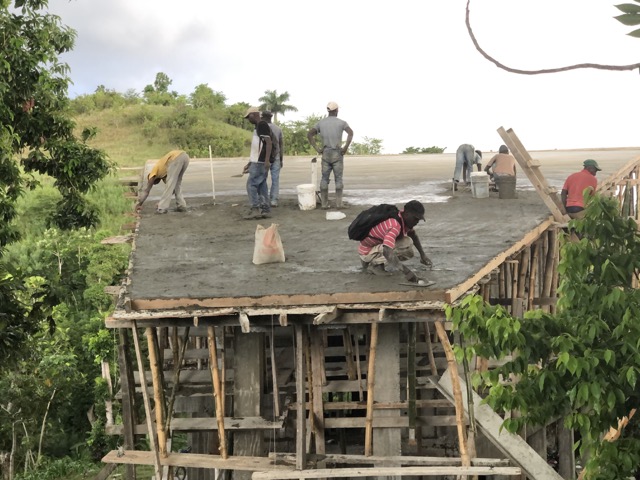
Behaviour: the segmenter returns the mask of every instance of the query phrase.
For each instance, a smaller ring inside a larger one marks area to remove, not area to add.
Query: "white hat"
[[[333,111],[338,109],[339,108],[337,103],[332,101],[327,104],[327,110],[329,111]]]

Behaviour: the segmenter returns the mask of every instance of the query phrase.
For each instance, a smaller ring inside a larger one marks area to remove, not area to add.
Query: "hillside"
[[[96,127],[96,137],[87,142],[93,147],[104,150],[112,161],[121,167],[134,167],[142,165],[147,159],[158,158],[171,149],[178,148],[185,149],[192,157],[209,157],[208,148],[210,144],[215,157],[231,157],[248,155],[251,135],[249,130],[230,125],[207,112],[195,110],[189,107],[150,105],[132,105],[92,111],[75,116],[78,134],[85,128]]]

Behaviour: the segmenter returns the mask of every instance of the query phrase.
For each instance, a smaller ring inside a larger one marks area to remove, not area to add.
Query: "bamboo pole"
[[[174,341],[175,352],[174,353],[174,359],[177,352],[177,358],[174,364],[174,379],[173,386],[167,409],[167,414],[165,420],[165,430],[170,432],[171,422],[175,401],[175,400],[180,383],[180,376],[181,368],[188,341],[190,328],[186,326],[184,336],[176,342]],[[177,327],[173,327],[173,331],[177,336]]]
[[[132,330],[137,362],[139,374],[140,375],[144,406],[147,425],[150,448],[153,453],[155,480],[161,480],[161,472],[162,470],[159,453],[157,447],[157,440],[153,426],[153,421],[151,417],[151,410],[149,396],[147,389],[148,387],[145,374],[136,322],[134,319]]]
[[[551,295],[552,286],[554,274],[554,265],[556,256],[557,240],[557,230],[554,228],[548,231],[548,240],[549,246],[546,257],[544,271],[544,279],[541,297],[549,298]],[[550,305],[546,305],[544,308],[545,311],[550,311]]]
[[[433,351],[433,347],[431,339],[431,335],[430,330],[429,323],[428,321],[423,323],[424,328],[425,332],[425,339],[427,346],[427,351],[431,372],[432,375],[437,376],[438,374],[437,366],[435,362]]]
[[[157,330],[153,327],[147,327],[146,332],[149,358],[153,384],[156,422],[156,427],[158,439],[158,446],[161,457],[165,458],[168,456],[167,447],[167,432],[165,429],[165,403],[160,360],[158,354]]]
[[[553,272],[551,284],[550,296],[557,297],[557,290],[559,281],[558,276],[558,267],[560,255],[559,237],[556,233],[556,245],[553,266]],[[556,313],[557,305],[553,304],[550,309],[550,313]]]
[[[356,377],[356,368],[354,363],[353,350],[351,335],[349,327],[347,327],[342,331],[343,339],[343,344],[345,351],[345,356],[347,367],[347,376],[349,380],[354,380]]]
[[[272,333],[269,338],[270,340],[270,358],[272,374],[274,410],[274,414],[276,418],[281,416],[280,415],[279,386],[277,376],[277,371],[275,355],[274,336]]]
[[[416,402],[416,347],[417,327],[415,322],[410,322],[408,326],[407,377],[407,391],[408,409],[409,431],[409,443],[415,445],[416,441],[416,419],[417,415]]]
[[[228,458],[225,433],[224,428],[224,411],[221,397],[222,391],[220,383],[220,378],[218,366],[218,359],[216,342],[215,327],[210,325],[207,330],[208,332],[209,359],[209,364],[212,375],[213,387],[213,392],[215,400],[216,417],[218,429],[220,455],[224,459]]]
[[[371,323],[371,331],[369,352],[367,380],[367,405],[365,427],[365,456],[370,456],[373,454],[372,441],[372,431],[374,398],[375,378],[375,362],[378,337],[378,323]]]
[[[360,359],[360,350],[359,346],[358,333],[359,329],[360,328],[356,327],[355,344],[356,368],[357,379],[358,383],[359,395],[359,400],[362,401],[363,399],[362,375]]]
[[[457,366],[452,348],[442,322],[436,321],[435,323],[436,331],[444,350],[447,360],[451,376],[456,414],[456,423],[457,427],[462,466],[470,466],[471,462],[467,446],[467,439],[466,430],[464,424],[464,410],[463,401]]]
[[[536,283],[538,259],[539,247],[537,242],[532,245],[532,255],[529,279],[529,288],[528,295],[527,310],[533,310],[533,300],[535,296],[535,289]]]
[[[526,247],[522,253],[521,260],[520,264],[521,264],[518,283],[518,298],[524,299],[526,284],[526,275],[529,268],[530,262],[530,247]]]
[[[516,311],[517,301],[518,277],[519,271],[518,273],[519,262],[516,260],[511,260],[507,262],[509,266],[510,270],[511,288],[510,286],[511,308],[511,316],[515,315]]]

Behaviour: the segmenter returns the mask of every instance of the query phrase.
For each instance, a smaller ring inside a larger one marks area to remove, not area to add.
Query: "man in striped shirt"
[[[361,260],[363,271],[378,275],[387,275],[396,271],[401,270],[408,282],[419,282],[416,274],[400,262],[414,257],[413,246],[418,250],[422,264],[431,266],[432,262],[426,255],[414,228],[420,220],[425,220],[424,216],[425,210],[423,205],[416,200],[412,200],[404,205],[397,218],[393,217],[383,221],[371,228],[367,237],[359,243],[358,252]]]

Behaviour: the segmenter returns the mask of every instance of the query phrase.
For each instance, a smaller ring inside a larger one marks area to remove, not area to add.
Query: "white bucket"
[[[311,210],[316,208],[316,201],[315,184],[302,184],[297,186],[298,202],[301,210]]]
[[[471,184],[472,194],[473,198],[489,198],[489,175],[485,172],[472,172],[471,175]]]

